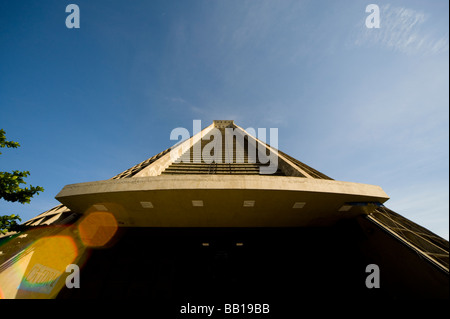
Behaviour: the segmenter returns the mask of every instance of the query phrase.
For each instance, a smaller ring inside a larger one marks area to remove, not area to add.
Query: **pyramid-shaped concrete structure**
[[[211,297],[211,290],[218,298],[230,293],[239,298],[249,294],[278,302],[292,298],[286,283],[300,284],[307,290],[309,298],[330,297],[344,291],[353,298],[448,298],[449,242],[383,206],[390,197],[378,186],[335,180],[277,149],[277,145],[265,143],[230,120],[218,120],[185,140],[107,180],[67,185],[55,197],[61,204],[25,222],[20,232],[4,237],[0,249],[0,293],[7,298],[87,298],[110,297],[113,285],[125,297],[136,298],[145,297],[152,301],[198,298],[205,300]],[[67,287],[65,280],[69,275],[65,270],[67,264],[79,266],[81,276],[89,289]],[[367,268],[376,264],[382,275],[380,288],[367,287]],[[326,277],[330,268],[336,275]]]

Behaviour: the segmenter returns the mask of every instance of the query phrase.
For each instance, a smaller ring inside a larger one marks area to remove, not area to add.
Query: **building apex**
[[[214,127],[219,128],[224,128],[234,126],[234,120],[215,120],[213,121]]]

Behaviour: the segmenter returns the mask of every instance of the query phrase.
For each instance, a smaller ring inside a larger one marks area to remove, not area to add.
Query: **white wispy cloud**
[[[402,7],[394,7],[388,4],[384,6],[380,7],[380,29],[361,28],[359,25],[360,31],[355,40],[355,44],[359,46],[380,46],[398,52],[409,54],[436,54],[449,51],[448,31],[438,30],[429,27],[431,16],[426,13]]]
[[[202,109],[198,107],[194,106],[190,106],[190,110],[194,113],[201,114],[205,114],[205,111]]]
[[[165,99],[176,105],[181,105],[188,110],[189,110],[193,113],[200,114],[205,114],[205,110],[202,108],[194,105],[185,99],[177,96],[173,97],[168,97]]]
[[[177,103],[185,103],[187,102],[183,99],[179,97],[171,97],[167,98],[170,102]]]

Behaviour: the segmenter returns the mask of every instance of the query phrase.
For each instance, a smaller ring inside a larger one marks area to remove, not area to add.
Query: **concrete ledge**
[[[374,197],[373,198],[382,203],[389,199],[386,193],[379,186],[349,182],[293,177],[279,176],[256,176],[200,175],[163,175],[156,176],[99,181],[74,184],[70,184],[66,186],[57,194],[56,199],[77,195],[103,193],[140,191],[155,190],[178,190],[187,189],[191,190],[200,189],[233,189],[237,190],[242,189],[311,192],[343,194]]]
[[[195,175],[183,176],[164,175],[151,177],[132,178],[67,185],[55,198],[75,212],[87,214],[100,210],[112,213],[121,227],[293,227],[330,225],[340,219],[353,217],[368,213],[357,206],[347,205],[356,202],[376,202],[383,203],[389,198],[379,186],[317,179],[293,177]]]

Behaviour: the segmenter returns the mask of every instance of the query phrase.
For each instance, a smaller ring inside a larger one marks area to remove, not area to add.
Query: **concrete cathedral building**
[[[145,299],[149,304],[167,301],[197,301],[206,305],[207,301],[273,303],[303,299],[396,299],[449,298],[449,242],[387,208],[388,195],[378,186],[335,180],[255,137],[231,121],[214,121],[211,125],[178,144],[107,180],[67,185],[55,197],[61,204],[23,223],[19,231],[0,238],[0,298],[82,298]]]

